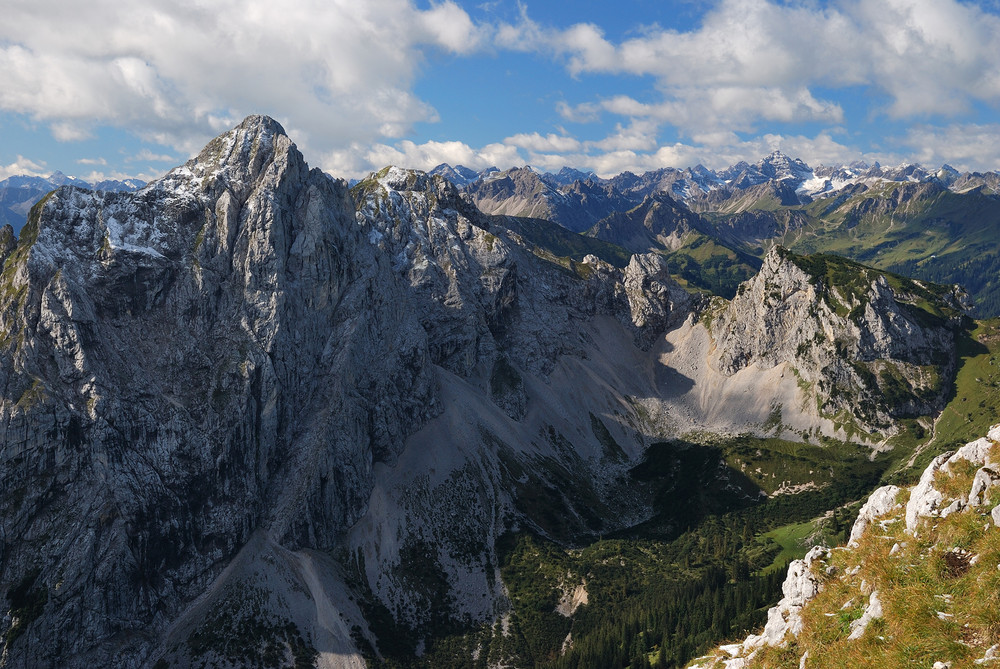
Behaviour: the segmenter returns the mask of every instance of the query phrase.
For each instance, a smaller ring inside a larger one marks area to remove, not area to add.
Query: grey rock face
[[[768,620],[761,634],[748,636],[742,643],[726,648],[732,655],[743,656],[765,645],[785,647],[788,642],[788,636],[795,637],[802,631],[801,609],[823,589],[823,583],[815,572],[829,556],[830,550],[817,546],[811,549],[803,559],[792,561],[789,565],[786,578],[782,585],[783,598],[768,611]]]
[[[7,341],[0,356],[0,415],[4,546],[2,582],[7,586],[31,579],[33,591],[48,600],[35,621],[20,620],[23,636],[6,654],[8,667],[55,663],[133,666],[141,662],[165,622],[208,584],[257,527],[290,545],[329,546],[364,510],[374,462],[393,460],[407,434],[437,411],[427,360],[426,334],[411,313],[396,308],[401,297],[388,260],[374,253],[357,226],[345,184],[309,168],[276,122],[253,116],[207,146],[198,157],[135,194],[58,190],[38,210],[6,265],[4,302],[0,322]]]
[[[898,486],[891,485],[881,487],[871,494],[860,510],[857,518],[852,528],[847,545],[855,545],[869,525],[879,517],[884,515],[897,506],[896,500],[901,490]]]
[[[864,281],[863,293],[853,293],[803,269],[805,261],[777,246],[766,255],[760,274],[741,286],[735,298],[712,322],[711,328],[716,345],[715,364],[727,376],[753,364],[765,369],[789,361],[804,383],[811,386],[828,416],[846,412],[868,431],[892,430],[893,416],[930,413],[939,408],[954,367],[954,328],[946,321],[927,323],[920,321],[905,297],[892,289],[883,275],[853,265],[850,281]],[[885,398],[892,394],[891,406]]]
[[[691,296],[670,277],[667,262],[661,255],[653,253],[633,255],[631,261],[624,271],[624,289],[628,302],[631,321],[639,334],[640,346],[647,349],[654,337],[678,322],[689,313],[692,305]]]
[[[969,495],[969,504],[972,506],[983,506],[988,498],[987,495],[990,489],[1000,483],[1000,473],[993,469],[988,467],[981,467],[976,474]]]
[[[905,519],[907,530],[911,532],[916,530],[917,522],[920,517],[932,515],[939,509],[943,500],[943,494],[933,486],[935,476],[938,470],[942,468],[954,453],[948,452],[934,458],[922,474],[917,486],[913,488],[909,499],[907,503]]]
[[[939,455],[925,468],[918,483],[912,490],[906,509],[905,521],[907,532],[916,533],[921,518],[932,517],[942,517],[961,510],[970,505],[979,506],[985,503],[987,493],[997,480],[996,470],[999,463],[994,460],[991,454],[994,444],[1000,441],[1000,424],[991,428],[987,436],[966,444],[957,450]],[[947,500],[943,492],[934,485],[939,472],[949,472],[951,466],[962,460],[969,462],[980,467],[976,473],[969,495],[962,495],[959,499]]]
[[[869,601],[861,617],[850,624],[850,633],[848,637],[849,640],[856,640],[861,638],[866,630],[871,621],[882,618],[883,614],[882,604],[877,592],[873,591],[870,596]]]

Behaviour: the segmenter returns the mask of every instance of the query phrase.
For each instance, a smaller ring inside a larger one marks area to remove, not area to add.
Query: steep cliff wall
[[[358,229],[345,185],[307,166],[279,125],[267,118],[253,117],[213,142],[196,158],[136,194],[93,193],[64,187],[39,204],[4,270],[0,325],[5,336],[0,373],[0,428],[2,432],[3,582],[17,584],[29,574],[48,600],[6,656],[9,667],[66,662],[127,666],[143,661],[163,624],[210,583],[257,528],[288,544],[326,547],[362,514],[373,482],[373,463],[395,459],[407,434],[439,411],[428,369],[426,335],[410,312],[396,308],[401,299],[388,260],[375,254]]]

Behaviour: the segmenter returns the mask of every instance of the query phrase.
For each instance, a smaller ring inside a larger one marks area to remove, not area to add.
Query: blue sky
[[[251,113],[266,113],[281,121],[311,163],[339,176],[358,176],[389,163],[427,169],[443,161],[478,168],[530,164],[554,171],[566,164],[604,174],[700,164],[718,168],[780,149],[815,165],[863,160],[980,170],[1000,169],[1000,9],[994,0],[972,3],[953,0],[629,0],[559,3],[530,1],[344,0],[215,0],[209,4],[194,0],[39,0],[5,7],[0,39],[0,176],[62,172],[90,179],[157,176],[194,154],[205,142]]]

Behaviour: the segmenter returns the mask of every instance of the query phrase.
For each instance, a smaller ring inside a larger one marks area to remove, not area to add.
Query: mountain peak
[[[309,170],[301,154],[280,124],[272,118],[264,115],[250,115],[233,129],[218,136],[209,142],[196,158],[171,173],[174,177],[183,179],[193,175],[203,187],[218,180],[234,188],[237,193],[246,194],[245,189],[273,166],[282,171],[290,170],[303,173]]]
[[[235,129],[237,131],[243,131],[251,134],[271,136],[282,135],[287,135],[282,125],[274,119],[266,115],[255,114],[247,116]]]

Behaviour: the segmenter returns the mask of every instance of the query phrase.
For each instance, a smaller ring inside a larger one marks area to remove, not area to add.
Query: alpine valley
[[[991,661],[1000,637],[994,589],[969,586],[996,572],[995,447],[1000,399],[1000,322],[1000,222],[999,175],[860,165],[815,169],[779,153],[717,173],[701,167],[604,178],[567,169],[553,176],[527,168],[480,172],[444,165],[427,173],[390,166],[352,185],[310,167],[278,122],[252,115],[156,182],[87,188],[73,182],[10,202],[34,202],[20,226],[0,230],[0,594],[4,599],[0,667],[568,667],[731,666],[867,666],[885,642],[887,667],[903,656],[960,667]],[[937,606],[935,614],[892,622],[907,600]],[[854,567],[868,560],[866,583]]]

